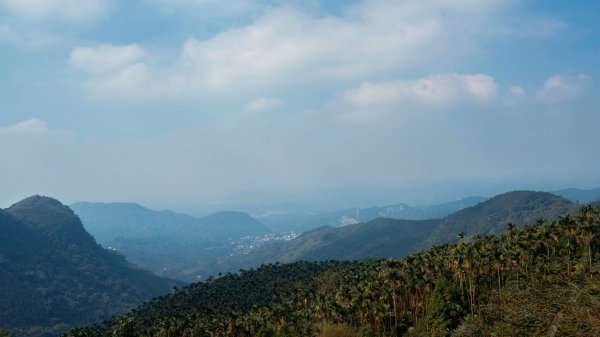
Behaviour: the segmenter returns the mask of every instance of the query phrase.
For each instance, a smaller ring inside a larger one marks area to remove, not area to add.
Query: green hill
[[[477,205],[463,209],[444,218],[437,226],[425,242],[427,246],[456,240],[457,234],[462,233],[471,236],[479,234],[498,234],[502,233],[507,224],[511,223],[517,226],[521,227],[528,223],[532,223],[540,219],[547,220],[555,220],[562,215],[575,212],[578,206],[566,199],[547,192],[514,191],[498,195]]]
[[[60,332],[69,327],[95,322],[129,310],[138,304],[155,296],[167,293],[177,282],[159,277],[130,265],[122,255],[103,249],[83,227],[80,221],[72,211],[58,201],[47,197],[35,196],[19,202],[5,210],[0,210],[0,291],[0,325],[21,330],[30,335]]]
[[[402,259],[371,260],[360,262],[300,262],[270,265],[194,284],[177,293],[148,302],[129,314],[92,327],[70,331],[69,336],[182,336],[297,337],[434,336],[468,337],[517,336],[600,336],[600,209],[587,207],[580,210],[576,217],[564,216],[558,221],[541,221],[521,228],[511,226],[500,236],[477,236],[465,242],[440,245]]]
[[[264,246],[250,253],[245,261],[246,265],[258,265],[262,263],[283,262],[291,262],[301,260],[315,261],[334,260],[359,260],[369,257],[373,258],[390,257],[402,257],[414,252],[419,248],[418,244],[423,241],[437,224],[438,220],[397,220],[380,218],[367,223],[363,223],[337,228],[326,226],[304,234],[294,240]]]

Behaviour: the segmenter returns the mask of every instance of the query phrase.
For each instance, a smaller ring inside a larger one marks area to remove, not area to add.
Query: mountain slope
[[[103,249],[84,229],[80,221],[70,209],[56,200],[46,197],[34,196],[17,203],[6,210],[0,210],[0,295],[0,325],[27,330],[38,325],[38,331],[51,331],[58,332],[69,326],[87,324],[133,308],[136,304],[155,296],[167,293],[176,282],[158,277],[146,271],[134,268],[120,255]]]
[[[472,207],[466,208],[450,215],[441,221],[431,234],[423,248],[433,245],[456,240],[457,234],[462,232],[470,236],[481,234],[500,234],[504,231],[507,224],[511,223],[517,226],[533,223],[539,219],[550,220],[555,220],[562,215],[574,212],[578,206],[572,202],[566,199],[547,192],[519,191],[513,191],[496,196],[484,202]]]
[[[263,235],[272,231],[255,219],[246,213],[242,212],[226,211],[221,211],[199,218],[199,219],[206,229],[209,234],[216,238],[233,238],[233,239],[245,236],[252,236]]]
[[[264,246],[249,254],[245,263],[252,265],[257,265],[261,263],[282,262],[291,262],[300,260],[319,261],[332,259],[337,260],[359,260],[368,257],[372,258],[391,257],[402,257],[414,252],[418,247],[417,243],[425,239],[430,232],[437,224],[439,220],[400,220],[380,218],[367,223],[363,223],[337,228],[326,226],[304,234],[291,241]]]

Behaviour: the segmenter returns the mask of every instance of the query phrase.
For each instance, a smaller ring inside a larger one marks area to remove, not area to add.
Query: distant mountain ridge
[[[208,240],[218,240],[251,235],[263,235],[269,233],[269,229],[246,213],[223,211],[199,218],[166,210],[160,211],[149,209],[135,203],[112,203],[78,202],[70,206],[82,220],[83,224],[98,241],[105,242],[119,238],[129,238],[174,237],[194,238]]]
[[[554,191],[550,192],[556,195],[561,196],[570,200],[574,202],[582,204],[591,203],[596,201],[600,201],[600,187],[592,189],[585,189],[571,188]]]
[[[78,217],[66,206],[54,199],[34,195],[17,203],[5,210],[0,210],[0,291],[0,326],[22,329],[33,335],[46,333],[55,334],[75,325],[88,324],[128,310],[145,300],[169,292],[172,286],[181,283],[159,277],[149,272],[132,267],[121,255],[103,249],[83,227]]]
[[[302,259],[313,260],[358,260],[366,258],[401,257],[434,245],[458,240],[456,235],[463,231],[468,237],[480,234],[501,234],[508,223],[521,227],[538,219],[553,220],[565,214],[572,213],[577,209],[577,205],[564,198],[545,192],[515,191],[502,194],[483,202],[456,212],[442,219],[424,220],[403,220],[379,218],[366,223],[355,224],[337,228],[326,226],[304,234],[289,242],[267,245],[252,252],[246,257],[245,264],[252,265],[274,262],[290,262]]]
[[[329,226],[336,227],[354,224],[360,222],[367,222],[381,217],[393,219],[415,220],[438,219],[464,208],[473,206],[488,199],[487,198],[475,196],[440,204],[422,206],[416,207],[401,203],[392,205],[371,207],[367,208],[351,208],[337,211],[314,214],[309,214],[301,212],[297,212],[289,214],[270,214],[259,218],[263,223],[274,231],[290,231],[303,232],[313,230],[322,226]]]
[[[162,276],[184,280],[190,282],[211,273],[216,273],[220,261],[235,252],[235,241],[247,236],[264,236],[272,231],[246,213],[241,212],[223,211],[199,218],[170,211],[158,211],[149,209],[134,203],[76,203],[71,206],[81,219],[86,229],[92,233],[103,246],[116,249],[134,262]]]

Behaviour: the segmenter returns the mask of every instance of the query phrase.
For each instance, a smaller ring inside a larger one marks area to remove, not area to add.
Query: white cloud
[[[543,87],[536,91],[536,96],[539,102],[550,104],[555,103],[559,103],[572,100],[580,96],[591,83],[591,78],[584,74],[580,74],[576,75],[556,75],[551,77],[545,81]]]
[[[508,95],[513,96],[526,96],[526,92],[525,91],[522,87],[518,86],[511,86],[508,91]]]
[[[527,94],[523,88],[519,86],[511,86],[504,97],[504,103],[510,106],[514,106],[522,103],[526,101],[527,99]]]
[[[431,1],[376,1],[372,0],[346,9],[344,16],[314,15],[288,7],[271,8],[249,25],[225,30],[206,40],[191,38],[184,42],[178,58],[161,60],[155,64],[146,62],[143,66],[116,68],[111,72],[101,74],[90,71],[91,67],[83,63],[74,64],[89,72],[88,88],[97,94],[108,95],[127,87],[131,95],[185,93],[203,91],[232,91],[242,89],[262,90],[277,87],[292,80],[297,85],[324,85],[342,80],[359,80],[367,76],[371,78],[412,69],[443,58],[446,63],[461,59],[478,49],[476,41],[490,17],[494,15],[503,0],[462,2],[441,0]],[[470,89],[474,95],[486,99],[486,88],[474,78]],[[104,51],[93,49],[100,55],[104,55]],[[125,76],[124,70],[132,74]],[[478,19],[464,21],[473,17]]]
[[[141,91],[150,90],[150,85],[155,85],[160,86],[165,84],[157,78],[155,83],[151,82],[146,58],[148,54],[145,50],[135,44],[119,46],[107,44],[95,47],[80,47],[73,49],[70,55],[70,63],[74,66],[93,74],[92,78],[85,83],[88,88],[97,93],[117,94],[122,95],[135,94]]]
[[[70,63],[75,66],[91,73],[104,73],[114,71],[120,71],[137,63],[143,58],[146,53],[142,48],[135,44],[120,46],[107,44],[96,47],[80,47],[73,49],[70,55]]]
[[[93,19],[104,13],[108,6],[109,1],[97,0],[3,0],[3,5],[16,14],[33,19],[54,19],[56,18],[68,21],[81,21]]]
[[[37,135],[42,135],[47,134],[49,130],[46,122],[36,118],[25,120],[16,124],[4,127],[0,127],[0,135],[7,136]]]
[[[283,101],[280,99],[273,99],[262,97],[253,100],[247,103],[246,107],[246,111],[251,112],[256,112],[275,109],[283,105]]]
[[[444,104],[457,101],[490,102],[498,96],[497,84],[492,77],[482,74],[436,74],[425,78],[409,81],[379,82],[380,83],[365,82],[358,87],[345,92],[344,99],[349,103],[357,105],[384,104],[407,101],[429,104]]]
[[[68,139],[74,135],[71,131],[63,129],[55,129],[49,128],[48,124],[46,121],[35,118],[31,118],[8,126],[0,127],[0,137],[12,139],[16,137],[20,139],[26,138],[37,139],[49,139],[48,137],[55,139]]]

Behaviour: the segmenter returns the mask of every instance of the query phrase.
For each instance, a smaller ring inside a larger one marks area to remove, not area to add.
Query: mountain
[[[479,236],[463,242],[445,244],[399,259],[368,260],[360,262],[300,262],[266,265],[193,284],[176,293],[147,302],[131,313],[88,328],[72,330],[66,337],[187,336],[289,337],[340,336],[348,337],[399,336],[409,337],[552,336],[600,336],[600,239],[600,209],[585,207],[573,217],[562,217],[557,221],[542,221],[522,228],[514,227],[500,236]]]
[[[118,250],[131,261],[161,276],[192,282],[206,276],[220,272],[223,268],[223,259],[238,253],[238,242],[240,238],[268,235],[270,230],[248,214],[240,212],[219,212],[199,218],[167,211],[158,211],[149,209],[134,203],[76,203],[71,206],[81,219],[85,227],[103,246]]]
[[[209,275],[272,262],[290,262],[300,260],[324,260],[331,259],[350,260],[371,257],[401,257],[432,245],[455,240],[458,233],[463,232],[472,235],[490,233],[502,233],[507,223],[522,225],[533,222],[539,218],[552,219],[575,209],[575,205],[567,200],[548,193],[538,192],[519,191],[507,193],[490,199],[475,197],[444,204],[416,208],[401,204],[361,209],[358,214],[365,223],[357,223],[356,218],[357,209],[353,209],[296,218],[296,229],[318,227],[293,240],[261,245],[241,255],[237,249],[237,241],[210,240],[205,236],[173,236],[180,231],[182,222],[173,221],[174,229],[169,232],[159,228],[160,236],[121,237],[100,243],[117,249],[132,261],[151,270],[160,275],[192,282]],[[94,215],[114,220],[113,236],[131,234],[123,231],[144,229],[143,223],[154,224],[166,217],[190,221],[190,217],[166,211],[160,212],[148,210],[138,205],[126,206],[137,211],[127,213],[110,211],[112,205],[105,210],[106,204],[98,204],[99,208]],[[222,219],[231,219],[237,216],[243,221],[252,221],[245,213],[218,213],[207,217],[216,228],[224,228],[221,224]],[[429,220],[403,220],[384,218],[379,216],[420,218],[446,213],[444,218]],[[83,214],[84,224],[98,222],[97,218],[91,217],[76,203],[73,207]],[[130,223],[140,223],[139,227],[127,226],[119,230],[119,214]],[[447,211],[460,210],[447,216]],[[269,220],[274,221],[278,216],[272,215]],[[279,219],[294,219],[288,215]],[[271,223],[271,228],[282,226]],[[224,234],[218,234],[214,237],[223,237]]]
[[[244,263],[251,265],[257,265],[261,263],[284,262],[291,262],[301,260],[315,261],[334,260],[358,260],[366,258],[399,257],[405,256],[416,251],[419,243],[426,239],[431,230],[438,224],[439,220],[400,220],[379,218],[367,223],[361,223],[337,228],[326,226],[303,234],[294,240],[264,246],[250,253]]]
[[[424,214],[421,219],[434,219],[446,217],[448,215],[456,212],[465,208],[475,206],[479,204],[488,200],[490,198],[475,196],[473,196],[445,203],[425,206],[420,208],[423,210]],[[419,220],[418,218],[413,220]]]
[[[274,231],[281,232],[285,232],[294,231],[300,233],[312,230],[322,226],[328,226],[337,227],[355,224],[359,222],[367,222],[381,217],[393,219],[416,220],[434,219],[443,217],[458,210],[475,205],[486,200],[484,197],[471,197],[441,204],[412,207],[402,203],[393,205],[364,208],[351,208],[332,212],[328,212],[316,214],[309,214],[302,212],[294,212],[290,213],[282,212],[274,212],[265,214],[259,218],[263,223]]]
[[[122,255],[103,249],[85,229],[73,211],[55,199],[34,195],[17,203],[5,210],[0,210],[0,295],[0,325],[23,330],[29,335],[48,333],[55,334],[75,325],[89,324],[129,310],[143,301],[162,294],[168,293],[177,282],[159,277],[147,271],[139,269],[129,264]]]
[[[151,210],[135,203],[100,203],[78,202],[70,206],[82,220],[87,230],[101,243],[110,241],[120,237],[127,238],[174,237],[192,238],[206,240],[222,240],[247,236],[268,234],[270,230],[246,213],[236,212],[221,212],[199,218],[166,210],[162,211]]]
[[[513,191],[496,196],[480,204],[456,212],[443,219],[433,231],[426,242],[424,247],[456,240],[457,234],[462,232],[469,236],[488,234],[502,234],[507,224],[511,223],[519,227],[533,223],[539,219],[550,220],[555,220],[562,215],[572,213],[578,208],[576,204],[562,197],[547,192]]]
[[[583,189],[571,188],[550,192],[554,194],[561,196],[570,200],[577,203],[585,204],[600,200],[600,187],[593,189]]]
[[[533,223],[539,219],[554,220],[561,215],[575,212],[577,205],[563,198],[546,192],[515,191],[499,195],[474,206],[466,208],[440,219],[426,220],[400,220],[379,218],[366,223],[354,224],[342,227],[323,227],[306,233],[291,241],[266,245],[251,252],[246,256],[243,264],[253,266],[271,262],[290,262],[300,260],[327,260],[331,259],[346,260],[387,257],[402,257],[419,250],[443,243],[456,241],[459,233],[463,232],[470,237],[479,234],[502,234],[508,222],[518,226]]]
[[[237,238],[247,236],[256,236],[268,234],[271,230],[255,219],[246,213],[242,212],[226,211],[221,211],[198,219],[203,224],[210,236],[218,238]]]

